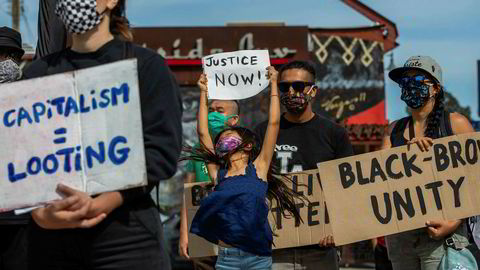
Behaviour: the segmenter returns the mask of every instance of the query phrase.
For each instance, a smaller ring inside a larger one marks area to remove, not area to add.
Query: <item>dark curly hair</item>
[[[184,147],[184,153],[180,159],[180,161],[189,160],[199,161],[209,163],[214,163],[225,169],[229,167],[230,156],[241,149],[251,148],[248,152],[249,158],[248,162],[253,162],[258,156],[260,152],[260,141],[255,133],[247,128],[236,126],[224,130],[215,137],[214,144],[215,145],[223,133],[229,131],[235,131],[242,139],[242,144],[236,149],[230,152],[223,157],[218,156],[215,152],[207,148],[202,144],[198,147],[192,147],[188,146]],[[291,218],[292,215],[297,221],[303,221],[296,206],[295,198],[305,202],[309,200],[303,195],[299,195],[289,188],[286,183],[293,183],[289,177],[280,174],[278,168],[271,164],[267,176],[268,186],[267,197],[270,202],[270,208],[275,203],[276,206],[285,218]]]
[[[443,113],[445,109],[444,102],[444,87],[437,83],[434,85],[440,88],[440,90],[439,91],[435,97],[435,102],[434,106],[432,110],[427,117],[427,126],[424,133],[425,137],[429,137],[430,138],[435,139],[439,137],[439,128],[441,120],[442,116],[443,118]]]

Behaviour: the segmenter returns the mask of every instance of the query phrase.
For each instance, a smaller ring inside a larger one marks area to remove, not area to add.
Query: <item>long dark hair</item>
[[[122,38],[127,41],[133,41],[133,35],[131,31],[129,21],[126,17],[126,0],[119,0],[115,8],[111,11],[110,20],[110,31],[116,36]]]
[[[237,126],[226,129],[219,133],[214,140],[214,145],[217,143],[221,135],[227,131],[235,131],[242,139],[242,144],[234,150],[222,157],[218,156],[214,151],[207,148],[202,144],[198,147],[192,147],[188,146],[184,147],[184,153],[180,159],[180,161],[187,160],[191,160],[209,163],[214,163],[220,166],[221,168],[226,169],[230,166],[229,162],[231,155],[240,150],[247,149],[252,149],[247,151],[249,158],[248,162],[253,162],[258,156],[261,150],[260,141],[255,133],[246,128]],[[270,166],[267,175],[268,186],[267,197],[270,202],[270,208],[274,202],[276,206],[284,218],[290,218],[293,216],[296,220],[303,221],[296,206],[295,198],[305,202],[309,200],[303,195],[299,195],[289,188],[286,183],[293,183],[291,179],[288,177],[279,173],[279,169],[270,163]]]
[[[425,137],[434,138],[432,139],[438,138],[439,134],[439,128],[441,120],[442,116],[443,118],[443,113],[445,109],[444,103],[444,87],[437,83],[435,86],[441,88],[435,97],[435,103],[433,108],[431,112],[428,114],[426,122],[427,122],[427,126],[424,133]]]

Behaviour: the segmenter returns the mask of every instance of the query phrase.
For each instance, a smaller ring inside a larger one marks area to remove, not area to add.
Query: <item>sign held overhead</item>
[[[270,65],[268,50],[246,50],[227,53],[222,53],[206,56],[202,58],[204,72],[208,79],[209,99],[232,100],[239,100],[248,98],[258,94],[268,86],[269,82],[266,76],[267,72],[266,68]]]

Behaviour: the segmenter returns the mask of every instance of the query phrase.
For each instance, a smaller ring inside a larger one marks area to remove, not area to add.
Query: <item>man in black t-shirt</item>
[[[29,215],[16,216],[13,212],[4,212],[0,214],[0,270],[19,270],[26,269],[26,252],[27,248],[26,241],[26,229],[29,218]],[[16,31],[7,27],[0,27],[0,84],[12,82],[18,80],[21,75],[19,64],[24,53],[22,46],[21,35]]]
[[[293,61],[283,66],[279,71],[279,88],[281,95],[281,102],[287,110],[281,117],[280,128],[276,144],[276,159],[273,160],[283,173],[289,173],[313,169],[317,168],[317,163],[332,160],[349,156],[353,154],[353,149],[349,141],[346,130],[342,127],[323,117],[314,113],[312,109],[313,99],[318,91],[315,85],[315,69],[310,63],[301,61]],[[312,269],[339,269],[337,251],[333,246],[333,238],[330,236],[320,242],[320,246],[316,245],[278,250],[273,251],[273,269]],[[263,138],[266,131],[267,121],[258,125],[256,129],[259,138]]]

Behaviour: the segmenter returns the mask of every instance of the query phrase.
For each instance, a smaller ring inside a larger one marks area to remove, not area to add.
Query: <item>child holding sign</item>
[[[294,198],[298,197],[280,178],[273,175],[270,167],[279,128],[280,112],[280,106],[277,87],[277,71],[272,67],[268,67],[268,75],[271,85],[271,97],[268,128],[261,149],[255,133],[248,129],[240,127],[229,128],[218,134],[213,142],[208,130],[207,85],[207,79],[205,75],[201,75],[198,84],[201,90],[198,131],[199,137],[202,147],[185,150],[190,155],[182,159],[201,160],[207,163],[210,177],[218,183],[214,192],[204,199],[192,222],[191,232],[219,245],[219,255],[215,269],[271,269],[272,260],[271,256],[273,239],[272,232],[267,219],[269,210],[266,199],[274,200],[279,208],[287,211],[296,218],[301,219],[295,204]]]

